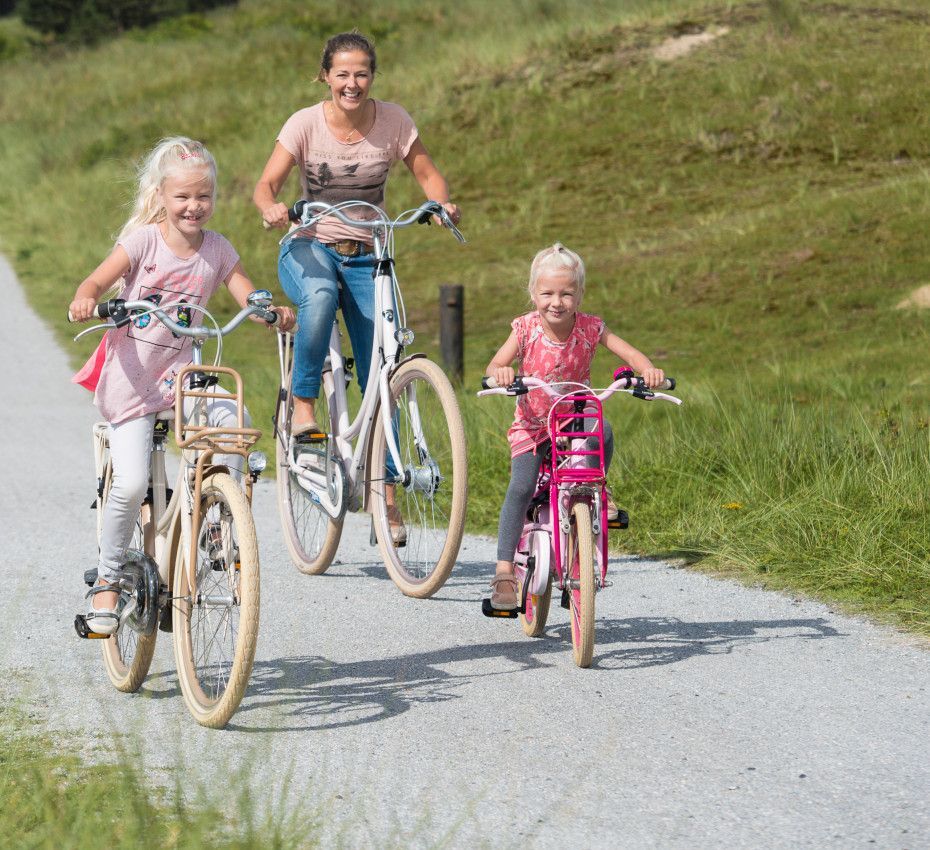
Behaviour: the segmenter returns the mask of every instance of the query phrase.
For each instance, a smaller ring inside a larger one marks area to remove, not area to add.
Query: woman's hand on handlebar
[[[441,204],[448,214],[453,224],[457,225],[461,218],[461,212],[458,206],[451,202],[447,202]],[[438,216],[434,216],[433,221],[440,226],[444,226],[443,221]]]
[[[282,202],[277,202],[266,208],[262,213],[262,218],[267,227],[286,228],[290,223],[288,206]]]
[[[69,317],[69,321],[80,322],[86,322],[92,319],[96,318],[95,310],[97,303],[95,299],[88,297],[76,297],[70,304],[68,313]]]

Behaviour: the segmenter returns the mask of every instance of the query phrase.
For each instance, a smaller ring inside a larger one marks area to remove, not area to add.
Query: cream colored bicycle
[[[137,692],[148,672],[159,628],[173,633],[175,658],[183,699],[198,723],[215,729],[225,726],[244,696],[252,668],[259,625],[260,583],[258,545],[251,509],[252,485],[266,465],[263,454],[250,451],[262,431],[244,426],[242,378],[235,370],[219,365],[222,338],[254,314],[274,324],[271,294],[262,289],[250,295],[248,305],[224,327],[189,327],[169,317],[170,311],[198,309],[212,322],[209,312],[195,305],[114,300],[98,305],[97,316],[113,321],[90,328],[79,335],[157,318],[175,334],[192,338],[192,362],[176,377],[174,410],[158,415],[153,433],[149,492],[141,508],[133,538],[119,576],[118,631],[111,636],[92,633],[80,613],[74,622],[80,637],[102,639],[104,666],[113,685],[122,692]],[[112,473],[106,422],[94,425],[97,527],[99,537],[102,512],[110,492]],[[207,405],[219,400],[236,403],[236,427],[207,427]],[[174,490],[167,488],[165,445],[171,421],[181,460]],[[225,466],[214,463],[215,455],[240,455],[249,467],[242,487]],[[211,366],[203,363],[202,346],[210,337],[218,340],[217,359]],[[92,587],[97,578],[95,568],[84,575]],[[232,386],[229,390],[220,387],[220,379]]]

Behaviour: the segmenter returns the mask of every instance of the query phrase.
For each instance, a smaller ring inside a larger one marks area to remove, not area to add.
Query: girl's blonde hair
[[[552,246],[540,250],[532,260],[528,289],[531,299],[535,294],[537,280],[543,274],[568,270],[577,288],[577,304],[581,303],[585,288],[585,268],[584,263],[580,256],[556,241]]]
[[[207,172],[213,187],[213,195],[215,200],[217,172],[215,160],[202,143],[183,136],[163,138],[148,155],[138,170],[138,187],[132,214],[119,233],[117,241],[143,226],[161,221],[167,213],[158,198],[158,191],[167,177],[182,172],[197,169]]]

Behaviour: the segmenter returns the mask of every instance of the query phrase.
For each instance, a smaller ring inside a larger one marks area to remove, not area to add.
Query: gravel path
[[[8,266],[0,259],[0,294],[9,306],[2,341],[0,425],[6,437],[0,507],[5,535],[0,557],[6,590],[0,602],[5,637],[0,662],[3,679],[51,728],[74,731],[90,743],[94,729],[125,730],[156,778],[181,765],[181,782],[191,790],[207,782],[216,794],[242,781],[228,777],[241,770],[258,800],[300,801],[319,818],[326,846],[775,848],[822,847],[930,848],[930,652],[892,631],[834,614],[821,604],[741,586],[650,561],[619,559],[611,565],[615,585],[599,595],[595,667],[581,671],[572,664],[566,613],[556,606],[544,639],[525,639],[515,621],[485,620],[478,610],[493,553],[492,540],[469,538],[448,586],[429,602],[406,599],[388,581],[360,517],[351,517],[338,563],[323,577],[303,577],[289,564],[279,530],[272,484],[259,486],[254,504],[262,549],[262,625],[252,685],[229,730],[202,730],[188,717],[179,694],[169,641],[160,639],[151,676],[139,695],[119,695],[107,685],[95,644],[77,640],[70,625],[81,596],[80,573],[94,561],[90,425],[95,417],[87,392],[70,385],[65,355],[26,305]]]

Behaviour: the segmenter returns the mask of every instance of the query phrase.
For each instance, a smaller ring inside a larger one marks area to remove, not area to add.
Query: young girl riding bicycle
[[[98,298],[119,282],[121,299],[204,306],[222,282],[241,307],[255,288],[244,271],[237,252],[223,236],[203,228],[214,212],[216,189],[216,163],[203,144],[181,136],[163,139],[149,154],[140,170],[134,212],[123,227],[109,256],[79,285],[69,309],[75,322],[93,319]],[[113,473],[112,489],[104,507],[98,569],[98,585],[89,592],[88,628],[98,634],[113,634],[118,627],[117,592],[107,588],[115,580],[148,486],[149,459],[156,414],[174,406],[174,377],[190,360],[190,341],[176,337],[161,323],[145,316],[109,331],[98,349],[73,380],[94,391],[94,402],[108,423]],[[208,424],[220,427],[237,424],[234,403],[216,402],[208,406]],[[173,310],[179,323],[195,327],[203,322],[200,310],[180,307]],[[294,325],[294,314],[289,308],[273,308],[279,313],[279,327],[286,330]],[[229,466],[242,463],[237,457]]]
[[[577,311],[585,291],[585,267],[580,256],[558,243],[537,253],[532,263],[528,288],[534,310],[513,320],[511,334],[489,363],[485,373],[503,387],[513,383],[516,373],[512,364],[519,360],[520,374],[551,382],[569,382],[590,383],[590,366],[598,345],[602,345],[641,374],[649,387],[658,387],[665,379],[663,370],[654,367],[648,357],[608,330],[600,318]],[[551,403],[545,394],[532,392],[518,397],[514,422],[508,431],[511,454],[511,478],[501,511],[495,575],[491,582],[491,606],[498,610],[513,610],[519,606],[517,581],[514,575],[513,561],[528,507],[533,496],[548,437],[547,419]],[[609,467],[613,449],[612,430],[604,421],[604,448],[605,468]],[[608,519],[615,517],[618,511],[610,499],[608,503]]]

